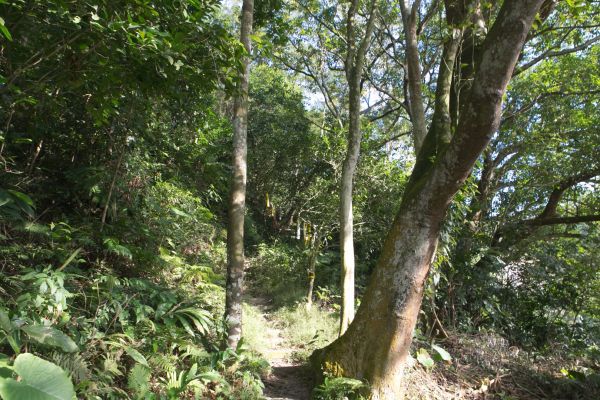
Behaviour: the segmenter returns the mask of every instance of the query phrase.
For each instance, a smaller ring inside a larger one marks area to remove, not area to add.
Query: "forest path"
[[[268,301],[262,298],[251,298],[246,301],[257,308],[263,315],[266,322],[264,334],[268,347],[262,351],[263,355],[270,365],[272,370],[271,374],[263,379],[265,385],[264,392],[266,400],[309,400],[312,386],[309,372],[307,366],[301,363],[292,361],[292,355],[294,348],[287,344],[281,328],[277,326],[277,321],[273,316],[268,305]]]

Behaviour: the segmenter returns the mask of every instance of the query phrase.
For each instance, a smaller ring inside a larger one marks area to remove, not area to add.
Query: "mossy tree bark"
[[[356,317],[345,334],[327,347],[314,353],[311,360],[326,372],[369,381],[372,399],[402,399],[402,375],[421,304],[424,284],[436,247],[441,224],[451,200],[470,173],[478,157],[482,153],[500,122],[502,98],[534,18],[544,0],[505,0],[493,25],[484,41],[471,87],[462,106],[456,130],[448,144],[444,144],[448,132],[439,132],[439,126],[453,126],[445,123],[431,125],[402,200],[399,212],[386,239],[383,249]],[[453,26],[452,13],[459,12],[466,14],[470,8],[447,0],[446,11],[449,24]],[[439,115],[450,115],[448,101],[438,101],[435,106],[445,108],[437,111]],[[448,52],[454,46],[448,44]]]
[[[245,205],[247,173],[247,126],[248,104],[249,56],[251,52],[251,40],[254,4],[253,0],[244,0],[242,8],[240,40],[247,53],[243,59],[243,67],[240,77],[238,91],[234,100],[233,171],[228,208],[227,247],[227,272],[225,318],[227,329],[227,345],[232,348],[236,348],[242,333],[242,299],[244,279],[244,227]]]

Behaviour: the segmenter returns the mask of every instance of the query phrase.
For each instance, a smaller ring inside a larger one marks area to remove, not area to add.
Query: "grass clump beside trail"
[[[337,314],[327,309],[315,306],[308,310],[305,303],[298,303],[294,305],[279,308],[267,314],[257,305],[244,303],[244,325],[243,330],[245,343],[251,350],[264,356],[274,352],[281,353],[282,349],[287,350],[290,355],[290,361],[303,363],[314,350],[325,346],[337,338],[337,332],[339,321]]]
[[[304,362],[315,349],[325,346],[337,338],[339,317],[326,301],[316,301],[309,311],[306,307],[306,255],[300,248],[279,243],[268,246],[264,244],[257,245],[256,253],[248,260],[251,266],[248,271],[249,291],[251,297],[244,306],[244,325],[243,329],[244,339],[251,349],[264,355],[270,350],[277,348],[284,348],[290,352],[292,361]],[[319,287],[316,294],[319,299],[320,291],[327,290]],[[331,300],[330,289],[326,298]]]
[[[269,322],[268,322],[263,313],[258,306],[244,303],[243,308],[244,317],[243,322],[243,339],[245,343],[251,350],[264,356],[267,354],[270,348],[269,338],[265,333]]]
[[[325,346],[337,338],[339,319],[338,315],[326,309],[316,306],[307,309],[305,303],[299,303],[293,306],[284,307],[276,311],[273,315],[274,320],[281,330],[286,344],[293,348],[292,358],[296,361],[305,361],[314,350]]]

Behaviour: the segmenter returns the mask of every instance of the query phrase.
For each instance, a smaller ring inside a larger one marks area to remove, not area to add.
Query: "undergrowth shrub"
[[[307,280],[307,262],[306,257],[299,248],[281,243],[277,243],[269,245],[263,243],[258,246],[256,255],[250,261],[251,267],[248,272],[248,280],[252,282],[252,288],[258,293],[272,300],[275,306],[289,305],[301,299],[306,294]]]
[[[324,382],[313,390],[313,398],[316,400],[366,400],[367,398],[360,394],[369,387],[366,384],[359,380],[342,377],[325,377]]]
[[[140,217],[146,224],[158,246],[169,248],[185,255],[196,255],[209,250],[215,238],[216,233],[213,214],[204,206],[201,199],[188,190],[184,189],[175,182],[163,182],[159,181],[146,190],[143,206],[140,211]]]
[[[200,220],[209,221],[210,217],[193,197],[184,198],[175,205],[182,208],[182,213],[160,214],[157,219],[170,219],[169,224],[182,227],[183,233],[192,231],[201,248],[189,249],[189,239],[169,242],[167,235],[179,235],[174,229],[162,229],[164,246],[153,248],[157,242],[130,241],[130,232],[147,230],[152,221],[125,229],[117,224],[105,229],[101,236],[94,234],[92,226],[80,222],[37,224],[35,233],[11,229],[11,244],[0,249],[5,266],[0,276],[0,301],[4,307],[0,314],[0,354],[7,354],[7,360],[27,351],[64,369],[73,383],[79,399],[174,399],[187,398],[262,399],[262,384],[260,377],[268,366],[265,361],[245,348],[223,352],[219,350],[223,335],[221,320],[224,298],[222,267],[225,243],[213,233],[218,230],[191,226]],[[156,193],[179,195],[171,186],[167,185]],[[137,272],[122,273],[127,266],[135,266]],[[139,259],[142,251],[146,258]]]

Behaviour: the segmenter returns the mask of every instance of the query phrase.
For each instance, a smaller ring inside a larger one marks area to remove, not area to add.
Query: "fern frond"
[[[177,343],[178,347],[182,353],[182,358],[191,358],[192,362],[197,362],[208,359],[211,357],[204,347],[199,346],[194,344],[190,342],[186,342],[182,343]]]
[[[118,360],[121,356],[119,354],[116,358],[114,354],[109,353],[104,356],[103,368],[104,366],[104,372],[106,372],[114,376],[120,376],[124,374],[120,371],[119,366]]]
[[[173,355],[165,354],[156,354],[151,356],[149,360],[149,364],[151,365],[154,370],[158,370],[167,373],[171,373],[177,369],[178,357]]]
[[[138,397],[143,397],[150,390],[150,386],[149,382],[151,374],[150,370],[144,366],[140,364],[136,364],[130,371],[128,378],[128,388],[132,390]]]
[[[61,367],[63,369],[68,372],[72,379],[77,383],[91,380],[91,372],[89,368],[89,364],[79,353],[75,354],[71,353],[61,353],[56,351],[51,353],[50,360]]]

